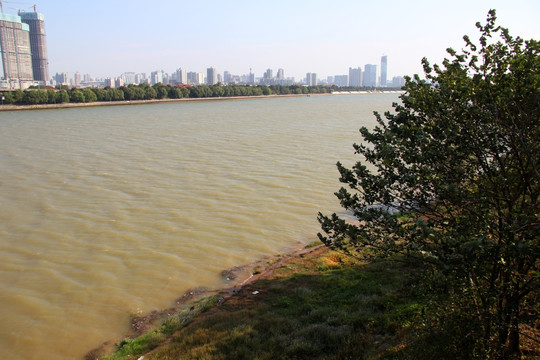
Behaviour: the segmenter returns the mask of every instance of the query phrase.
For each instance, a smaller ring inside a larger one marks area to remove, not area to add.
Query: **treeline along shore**
[[[320,85],[314,86],[292,85],[288,86],[276,85],[212,85],[203,85],[193,86],[185,85],[175,86],[159,83],[152,86],[148,84],[130,85],[117,88],[69,88],[65,87],[53,88],[4,91],[0,93],[2,100],[1,110],[17,110],[47,108],[57,108],[70,107],[127,104],[137,104],[149,102],[159,102],[174,101],[182,99],[235,98],[257,97],[281,95],[292,96],[301,96],[330,94],[336,91],[375,91],[375,88],[348,88]],[[398,89],[384,88],[385,91]]]

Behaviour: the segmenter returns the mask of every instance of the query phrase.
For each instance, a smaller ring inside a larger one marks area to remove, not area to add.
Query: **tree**
[[[13,104],[14,102],[14,97],[12,92],[10,91],[4,91],[6,92],[1,92],[0,95],[4,97],[3,104]]]
[[[520,327],[538,314],[540,269],[539,213],[540,185],[539,161],[540,157],[540,47],[538,41],[510,37],[507,29],[495,26],[496,15],[493,9],[488,15],[486,26],[476,24],[481,33],[478,46],[465,36],[466,48],[460,53],[448,48],[450,58],[432,67],[425,58],[423,62],[426,80],[407,78],[400,104],[393,104],[394,113],[376,114],[378,125],[373,131],[363,127],[360,131],[365,143],[353,147],[364,158],[349,169],[339,163],[340,181],[348,185],[349,189],[341,188],[336,194],[342,206],[357,217],[358,222],[348,223],[334,214],[329,217],[319,214],[319,220],[325,235],[318,235],[326,245],[363,256],[388,256],[394,254],[405,254],[407,258],[421,261],[433,274],[432,279],[442,279],[445,294],[466,322],[460,324],[466,335],[475,339],[470,353],[483,358],[520,358]]]
[[[70,101],[76,103],[80,103],[85,102],[85,97],[83,92],[79,90],[75,89],[72,91],[71,92]]]
[[[182,98],[183,96],[183,94],[180,88],[178,87],[171,87],[168,92],[167,98],[174,99]]]
[[[167,86],[161,83],[158,83],[153,86],[153,87],[156,92],[156,95],[157,99],[162,99],[166,98],[168,93],[168,89]]]
[[[55,98],[56,103],[68,103],[70,99],[69,100],[69,96],[66,90],[60,90],[56,92],[56,100]]]
[[[56,103],[56,91],[51,89],[47,90],[47,94],[48,100],[47,98],[47,103],[52,104]]]
[[[48,95],[46,91],[44,90],[25,90],[23,96],[22,102],[25,104],[32,105],[39,104],[43,104],[47,103],[48,99]]]
[[[84,96],[85,102],[94,102],[98,100],[96,95],[94,91],[91,90],[93,89],[88,88],[84,88],[82,91]]]
[[[152,87],[149,86],[145,88],[145,99],[155,99],[157,97],[157,93],[155,89]]]
[[[13,103],[18,104],[22,103],[23,101],[24,93],[22,90],[18,89],[17,89],[12,92],[13,98]]]

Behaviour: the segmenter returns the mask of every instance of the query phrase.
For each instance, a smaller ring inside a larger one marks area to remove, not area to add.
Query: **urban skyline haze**
[[[498,25],[509,28],[512,35],[526,38],[538,38],[540,27],[537,20],[540,13],[540,2],[531,0],[518,0],[511,2],[495,0],[440,2],[418,0],[406,2],[400,1],[368,2],[353,0],[337,0],[333,1],[309,0],[258,2],[244,0],[220,1],[204,0],[196,2],[165,0],[149,2],[140,0],[120,1],[67,2],[58,0],[42,0],[37,5],[37,11],[45,15],[50,75],[59,72],[78,72],[98,77],[115,77],[127,71],[149,73],[156,70],[172,72],[179,68],[206,73],[207,68],[214,67],[221,73],[248,74],[251,70],[260,77],[268,69],[284,69],[286,77],[304,78],[307,72],[317,73],[320,78],[349,73],[349,68],[363,67],[367,64],[380,64],[381,55],[388,55],[388,78],[398,75],[409,75],[422,72],[420,61],[425,56],[433,63],[440,63],[445,56],[447,47],[463,48],[463,35],[467,34],[476,41],[478,32],[474,25],[477,21],[484,22],[490,8],[497,9]],[[4,2],[5,12],[15,13],[14,8],[25,9],[25,2]]]

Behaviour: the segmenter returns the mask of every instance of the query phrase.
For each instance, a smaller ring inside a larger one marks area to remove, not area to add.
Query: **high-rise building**
[[[265,73],[264,72],[263,77],[260,82],[260,83],[264,85],[272,85],[274,84],[274,80],[273,73],[272,69],[267,69]]]
[[[248,81],[248,84],[252,84],[251,85],[255,84],[255,74],[253,73],[251,67],[250,70]]]
[[[362,85],[362,70],[359,66],[358,68],[349,68],[349,80],[348,78],[349,83],[348,86],[355,87],[361,87]]]
[[[44,82],[50,81],[49,80],[48,59],[46,41],[46,37],[44,21],[44,15],[37,12],[21,12],[20,16],[23,23],[28,24],[29,28],[30,42],[32,57],[33,80]]]
[[[368,87],[376,87],[377,83],[377,66],[372,64],[366,64],[365,66],[363,80],[363,86]]]
[[[233,82],[233,78],[232,74],[228,71],[224,71],[224,77],[223,75],[224,81],[224,83],[228,84]]]
[[[265,79],[269,80],[273,79],[273,70],[271,69],[267,69],[267,71],[265,72],[263,76],[264,78]]]
[[[392,80],[392,86],[395,87],[401,87],[405,85],[405,81],[404,77],[400,76],[394,76]]]
[[[74,85],[75,87],[79,87],[81,83],[81,76],[79,72],[76,72],[74,75],[73,79],[74,81]]]
[[[204,77],[203,73],[197,72],[188,72],[187,75],[188,84],[193,85],[200,85],[204,83]]]
[[[146,76],[146,73],[139,73],[135,75],[135,83],[137,84],[148,83]]]
[[[381,69],[380,86],[385,87],[387,84],[387,57],[388,56],[384,55],[381,58]]]
[[[0,56],[1,66],[0,87],[12,89],[26,88],[31,85],[33,81],[32,60],[30,41],[30,28],[28,24],[22,23],[21,18],[18,16],[0,13]]]
[[[218,73],[216,68],[212,67],[208,68],[207,69],[207,84],[212,85],[217,84],[218,82]]]
[[[344,87],[349,86],[349,76],[347,75],[335,75],[333,80],[333,84],[337,86]]]
[[[127,85],[136,83],[135,78],[135,73],[133,72],[124,72],[120,77],[123,81],[124,85]]]
[[[310,86],[314,86],[317,85],[317,74],[315,73],[307,73],[306,76],[306,85]]]
[[[281,67],[279,70],[278,68],[277,75],[277,80],[280,81],[285,80],[284,73],[284,71]]]
[[[188,84],[187,73],[185,69],[179,68],[178,68],[175,73],[174,78],[179,84]]]
[[[151,72],[150,79],[151,86],[152,85],[154,85],[158,83],[163,83],[164,79],[163,78],[164,73],[162,69],[161,71],[155,71]]]
[[[57,85],[71,85],[71,81],[70,76],[68,73],[62,72],[64,73],[56,73],[56,75],[54,77],[54,81],[55,81]]]

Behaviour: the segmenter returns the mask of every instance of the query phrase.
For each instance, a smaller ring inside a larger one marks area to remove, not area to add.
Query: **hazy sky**
[[[299,81],[308,72],[317,72],[320,79],[330,75],[348,74],[348,68],[380,63],[380,55],[387,54],[389,79],[395,75],[421,73],[420,59],[425,56],[432,62],[440,63],[448,46],[460,50],[463,45],[462,36],[468,34],[476,40],[478,32],[474,25],[478,21],[484,22],[489,8],[497,9],[498,24],[510,29],[510,34],[527,38],[540,39],[540,0],[455,0],[451,1],[425,0],[274,0],[270,1],[250,0],[153,0],[94,0],[90,1],[70,0],[33,0],[29,2],[4,0],[5,13],[15,13],[14,8],[29,8],[36,2],[38,11],[45,14],[50,72],[78,72],[98,77],[113,77],[127,71],[150,73],[155,70],[163,70],[170,73],[180,67],[190,71],[206,72],[206,67],[215,66],[221,74],[225,70],[238,75],[249,73],[250,66],[258,77],[267,69],[284,68],[286,77],[294,76]]]

